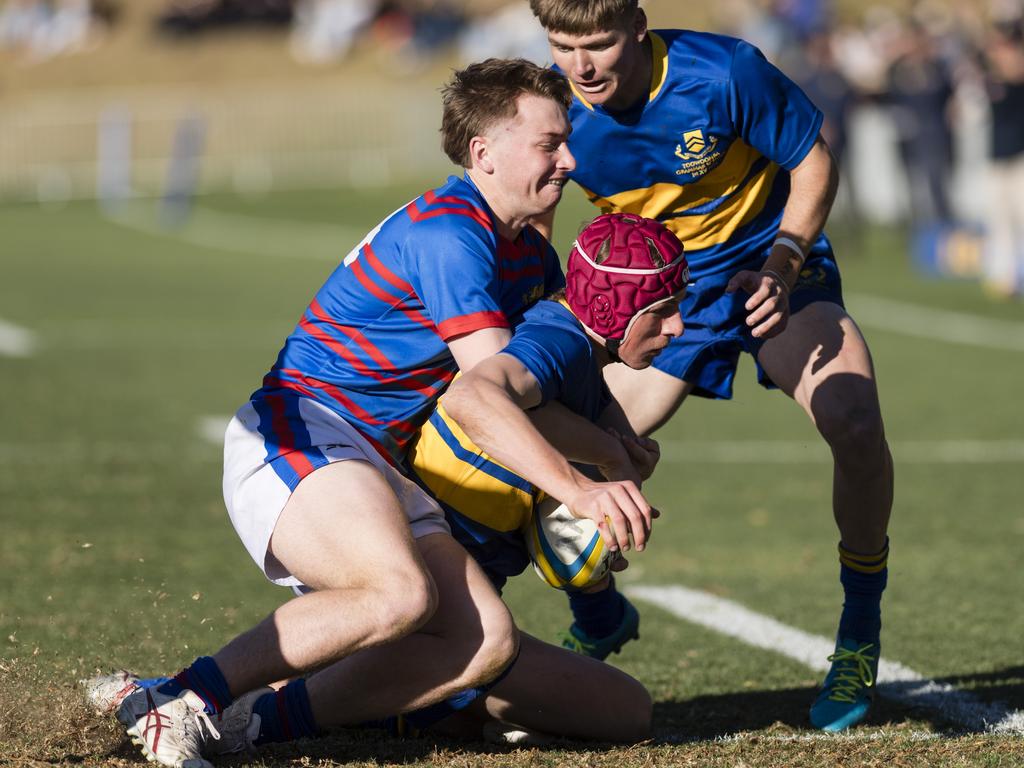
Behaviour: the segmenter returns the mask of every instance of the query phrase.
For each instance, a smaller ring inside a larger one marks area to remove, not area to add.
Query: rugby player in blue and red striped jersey
[[[481,569],[452,538],[438,505],[397,469],[408,443],[458,369],[465,370],[503,349],[524,309],[564,283],[555,253],[527,222],[554,209],[574,160],[567,147],[569,90],[561,76],[521,60],[488,60],[457,73],[444,92],[443,149],[466,173],[396,211],[350,253],[309,305],[265,380],[228,426],[225,442],[224,494],[231,520],[255,562],[270,580],[302,593],[210,657],[201,657],[167,682],[127,693],[117,715],[149,759],[171,766],[206,765],[205,757],[261,743],[310,735],[325,726],[358,722],[427,706],[499,677],[516,657],[519,638],[507,610]],[[643,521],[632,536],[642,544],[652,512],[632,482],[597,483],[578,475],[560,496],[579,514],[630,531],[630,520]],[[362,649],[365,664],[347,665],[339,661]],[[261,687],[282,679],[293,681],[276,691]],[[379,685],[380,670],[387,670],[388,685]],[[306,681],[296,676],[317,669]]]

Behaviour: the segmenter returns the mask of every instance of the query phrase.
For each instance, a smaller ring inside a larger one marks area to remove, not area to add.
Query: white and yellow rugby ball
[[[575,518],[566,506],[549,497],[535,505],[532,517],[525,531],[526,544],[534,567],[541,579],[551,586],[559,589],[572,590],[582,589],[597,583],[607,575],[618,554],[608,552],[596,525],[591,520]]]

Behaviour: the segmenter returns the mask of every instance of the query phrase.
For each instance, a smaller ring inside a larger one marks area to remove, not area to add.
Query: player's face
[[[575,167],[575,161],[566,144],[571,127],[563,107],[551,99],[525,94],[518,98],[516,116],[496,125],[488,131],[488,153],[494,168],[494,178],[500,191],[500,203],[496,206],[511,219],[516,220],[542,215],[552,210],[558,203],[569,174]]]
[[[633,105],[645,94],[649,86],[649,68],[645,64],[647,53],[643,44],[646,34],[646,18],[642,11],[638,11],[636,17],[620,27],[584,35],[576,35],[553,31],[548,31],[548,39],[554,61],[569,78],[578,92],[590,103],[614,110],[621,110]]]
[[[679,309],[679,303],[684,292],[681,292],[672,298],[648,309],[636,318],[618,352],[619,359],[630,367],[639,370],[650,366],[654,359],[669,343],[671,339],[679,336],[683,333],[684,325]]]

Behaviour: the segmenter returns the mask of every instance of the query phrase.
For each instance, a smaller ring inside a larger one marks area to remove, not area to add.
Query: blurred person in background
[[[827,27],[809,31],[790,70],[794,80],[824,115],[821,132],[834,156],[840,172],[840,184],[844,187],[847,210],[854,219],[858,219],[855,198],[851,184],[852,176],[846,171],[848,137],[851,114],[858,98],[857,91],[840,68],[834,55],[832,30]]]
[[[59,55],[88,51],[96,47],[101,41],[107,28],[116,22],[119,10],[114,0],[9,0],[0,10],[0,48],[21,49],[29,62],[43,61]]]
[[[983,47],[987,93],[991,110],[991,138],[988,169],[989,198],[986,210],[987,240],[983,264],[983,280],[986,291],[998,299],[1020,297],[1024,275],[1024,16],[1012,15],[994,21]]]
[[[293,0],[167,0],[164,9],[156,19],[157,30],[167,35],[186,37],[215,29],[248,26],[252,27],[265,26],[279,28],[291,24]]]
[[[954,95],[954,84],[950,66],[941,56],[935,39],[921,22],[915,19],[909,22],[902,37],[893,43],[896,47],[889,68],[884,99],[889,108],[896,131],[899,151],[907,177],[911,221],[919,232],[927,229],[949,227],[954,220],[949,191],[953,160],[953,136],[951,115]]]

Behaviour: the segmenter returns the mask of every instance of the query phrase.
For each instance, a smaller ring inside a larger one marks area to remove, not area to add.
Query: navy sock
[[[608,588],[594,593],[568,592],[569,603],[576,625],[592,638],[602,638],[611,635],[618,627],[624,615],[624,600],[615,587],[614,579],[611,580]]]
[[[204,701],[207,714],[217,714],[229,706],[233,701],[228,685],[217,665],[211,657],[199,657],[188,667],[166,682],[159,685],[156,690],[168,695],[179,695],[183,689],[190,689]]]
[[[316,735],[318,731],[312,712],[304,679],[300,678],[289,683],[280,690],[267,693],[257,699],[252,711],[260,716],[260,732],[254,744],[259,745],[274,742],[283,742]]]
[[[844,590],[844,604],[839,627],[839,636],[851,637],[860,642],[879,642],[881,623],[880,601],[887,582],[887,561],[889,549],[888,538],[884,547],[880,552],[868,555],[855,553],[839,545],[841,569],[840,580]]]

